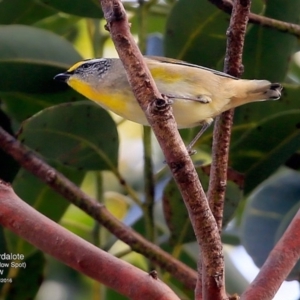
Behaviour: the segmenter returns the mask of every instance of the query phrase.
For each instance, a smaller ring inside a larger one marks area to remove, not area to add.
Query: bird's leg
[[[212,124],[213,120],[214,119],[210,118],[201,123],[202,125],[201,129],[200,130],[197,134],[189,144],[187,147],[187,152],[188,150],[189,155],[192,155],[196,153],[196,150],[192,150],[192,148],[205,131],[206,131],[211,124]]]

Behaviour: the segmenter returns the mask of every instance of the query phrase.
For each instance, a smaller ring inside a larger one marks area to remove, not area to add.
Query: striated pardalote
[[[173,112],[178,128],[190,128],[201,124],[205,126],[211,123],[214,117],[227,110],[247,103],[271,99],[276,100],[280,98],[282,87],[279,83],[271,83],[266,80],[247,80],[239,79],[218,71],[176,60],[160,57],[144,57],[145,61],[155,81],[160,93],[172,100]],[[89,99],[124,118],[144,125],[148,125],[146,117],[135,98],[128,82],[126,72],[120,59],[112,58],[102,58],[98,59],[89,59],[77,63],[64,73],[56,75],[53,79],[65,82],[75,90]]]

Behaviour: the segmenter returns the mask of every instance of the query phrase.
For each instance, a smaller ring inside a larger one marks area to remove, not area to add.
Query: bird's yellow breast
[[[123,112],[126,108],[126,102],[124,99],[123,94],[118,92],[114,93],[111,91],[107,91],[104,89],[102,90],[98,88],[96,89],[87,83],[76,78],[71,78],[68,82],[69,85],[75,90],[82,94],[89,99],[96,102],[100,104],[106,108],[111,110],[118,114]]]
[[[87,98],[95,102],[104,108],[104,109],[109,110],[124,118],[144,125],[148,125],[145,115],[140,107],[138,103],[135,99],[130,89],[124,89],[120,90],[117,85],[115,89],[107,88],[104,84],[102,89],[100,86],[94,87],[76,78],[70,78],[68,83],[73,89],[77,91],[83,95]]]

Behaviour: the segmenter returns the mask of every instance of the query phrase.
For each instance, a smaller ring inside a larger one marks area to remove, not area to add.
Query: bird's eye
[[[80,66],[82,67],[80,68],[84,69],[88,69],[90,66],[90,64],[86,63]]]
[[[79,67],[74,70],[75,75],[76,74],[80,74],[87,71],[91,68],[91,64],[89,63],[83,63],[83,64],[79,66]]]

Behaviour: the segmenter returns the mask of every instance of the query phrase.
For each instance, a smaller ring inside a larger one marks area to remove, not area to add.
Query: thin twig
[[[290,272],[300,258],[300,211],[299,209],[296,215],[283,235],[269,255],[257,276],[247,289],[241,296],[241,300],[248,300],[257,299],[272,300],[282,283],[287,277]]]
[[[135,251],[142,254],[153,262],[172,274],[176,278],[185,284],[188,288],[193,289],[196,283],[196,273],[191,269],[179,261],[175,259],[170,255],[148,241],[129,227],[124,225],[109,212],[106,207],[82,192],[76,185],[71,182],[63,175],[51,167],[39,158],[31,151],[17,140],[6,132],[0,126],[0,148],[9,154],[23,167],[47,184],[54,190],[96,220],[118,238],[131,247]]]
[[[151,140],[151,129],[148,127],[144,127],[143,143],[144,145],[144,185],[145,199],[142,205],[143,210],[145,219],[146,236],[149,241],[154,242],[155,240],[155,234],[154,213],[153,211],[154,207],[154,183],[153,168],[151,156],[152,145]]]
[[[104,15],[107,21],[106,27],[110,32],[117,51],[127,73],[127,77],[135,96],[146,115],[147,119],[153,130],[161,147],[174,178],[182,195],[189,214],[202,255],[206,278],[203,290],[205,295],[204,299],[209,299],[222,300],[227,298],[223,281],[224,269],[223,262],[222,245],[216,222],[209,208],[206,196],[200,183],[197,174],[183,142],[178,132],[176,123],[168,101],[159,92],[140,52],[133,38],[130,33],[129,26],[125,11],[120,1],[114,0],[100,0]],[[203,280],[198,276],[198,281]]]
[[[252,13],[250,13],[249,16],[249,22],[251,23],[260,25],[264,27],[272,28],[279,31],[288,33],[294,35],[299,38],[300,36],[300,26],[297,24],[290,23],[263,16]],[[233,1],[229,0],[208,0],[212,3],[225,12],[229,14],[231,14],[232,9],[233,5]]]

